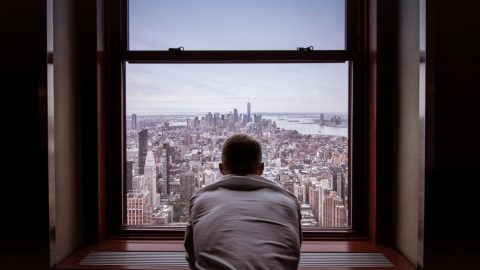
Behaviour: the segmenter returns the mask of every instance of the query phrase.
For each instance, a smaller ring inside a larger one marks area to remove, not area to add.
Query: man
[[[187,261],[192,269],[296,269],[298,265],[302,238],[300,206],[295,196],[285,190],[278,184],[262,177],[264,166],[261,160],[261,146],[259,142],[247,135],[237,134],[226,140],[222,149],[222,161],[219,165],[220,172],[223,176],[216,182],[197,192],[190,200],[189,219],[185,236],[185,244]]]

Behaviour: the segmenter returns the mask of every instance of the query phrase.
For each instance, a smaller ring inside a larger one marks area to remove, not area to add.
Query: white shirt
[[[190,200],[189,219],[185,236],[185,246],[188,259],[191,269],[296,269],[298,265],[302,238],[300,206],[295,196],[277,184],[263,177],[255,175],[240,176],[236,175],[227,175],[222,177],[216,182],[197,192]]]

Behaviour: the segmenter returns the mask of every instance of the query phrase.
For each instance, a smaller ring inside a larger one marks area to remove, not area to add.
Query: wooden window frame
[[[125,123],[125,65],[127,61],[131,63],[337,63],[350,61],[349,96],[349,177],[355,181],[349,181],[351,196],[351,229],[316,229],[304,228],[304,241],[368,239],[372,233],[372,224],[371,211],[372,189],[370,173],[372,167],[377,167],[376,160],[371,158],[372,143],[369,120],[378,113],[371,111],[368,68],[367,35],[368,23],[366,19],[369,0],[346,0],[346,41],[344,50],[286,51],[275,50],[249,51],[183,51],[179,52],[159,51],[128,51],[128,0],[105,0],[105,87],[98,97],[101,122],[99,133],[103,144],[98,146],[99,165],[98,198],[98,239],[133,239],[182,240],[184,235],[184,227],[157,227],[141,229],[133,229],[123,226],[124,193],[125,157],[124,147],[125,143],[124,131]]]

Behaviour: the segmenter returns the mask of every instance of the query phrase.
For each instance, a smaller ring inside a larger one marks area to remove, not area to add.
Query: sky
[[[127,64],[126,75],[126,98],[127,114],[160,114],[164,112],[214,112],[227,113],[237,108],[241,114],[246,111],[246,104],[249,100],[252,105],[252,112],[348,112],[348,63],[322,64],[312,64]],[[344,1],[340,0],[178,0],[130,0],[129,15],[129,38],[130,50],[165,50],[169,48],[182,46],[186,50],[294,50],[298,47],[314,46],[315,49],[344,49]]]

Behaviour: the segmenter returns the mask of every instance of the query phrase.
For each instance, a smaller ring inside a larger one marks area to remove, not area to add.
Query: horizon
[[[134,114],[138,116],[160,116],[164,115],[179,116],[186,116],[194,114],[198,115],[212,113],[212,114],[217,113],[225,115],[226,114],[233,113],[233,110],[228,112],[205,111],[201,112],[201,111],[190,112],[174,111],[170,111],[150,113],[126,113],[126,116],[131,116]],[[278,115],[313,115],[317,114],[336,115],[344,115],[348,116],[348,112],[251,112],[252,115],[256,114],[269,115],[275,114]],[[238,114],[246,114],[246,112],[240,112],[239,110]]]
[[[189,64],[185,63],[126,63],[126,109],[127,113],[148,114],[157,114],[161,112],[228,112],[238,105],[237,101],[252,102],[252,111],[273,112],[302,112],[315,113],[320,111],[339,112],[348,112],[349,88],[349,62],[323,63],[311,63],[245,63],[241,64],[227,63],[222,64],[204,63]],[[164,51],[182,46],[186,51],[193,50],[295,50],[299,47],[314,46],[314,50],[345,50],[345,1],[332,0],[312,1],[282,0],[269,0],[263,1],[247,0],[238,2],[209,0],[200,2],[192,0],[181,1],[167,0],[162,1],[133,0],[129,1],[129,45],[131,50],[155,50]],[[243,105],[236,108],[242,111],[247,108]]]

